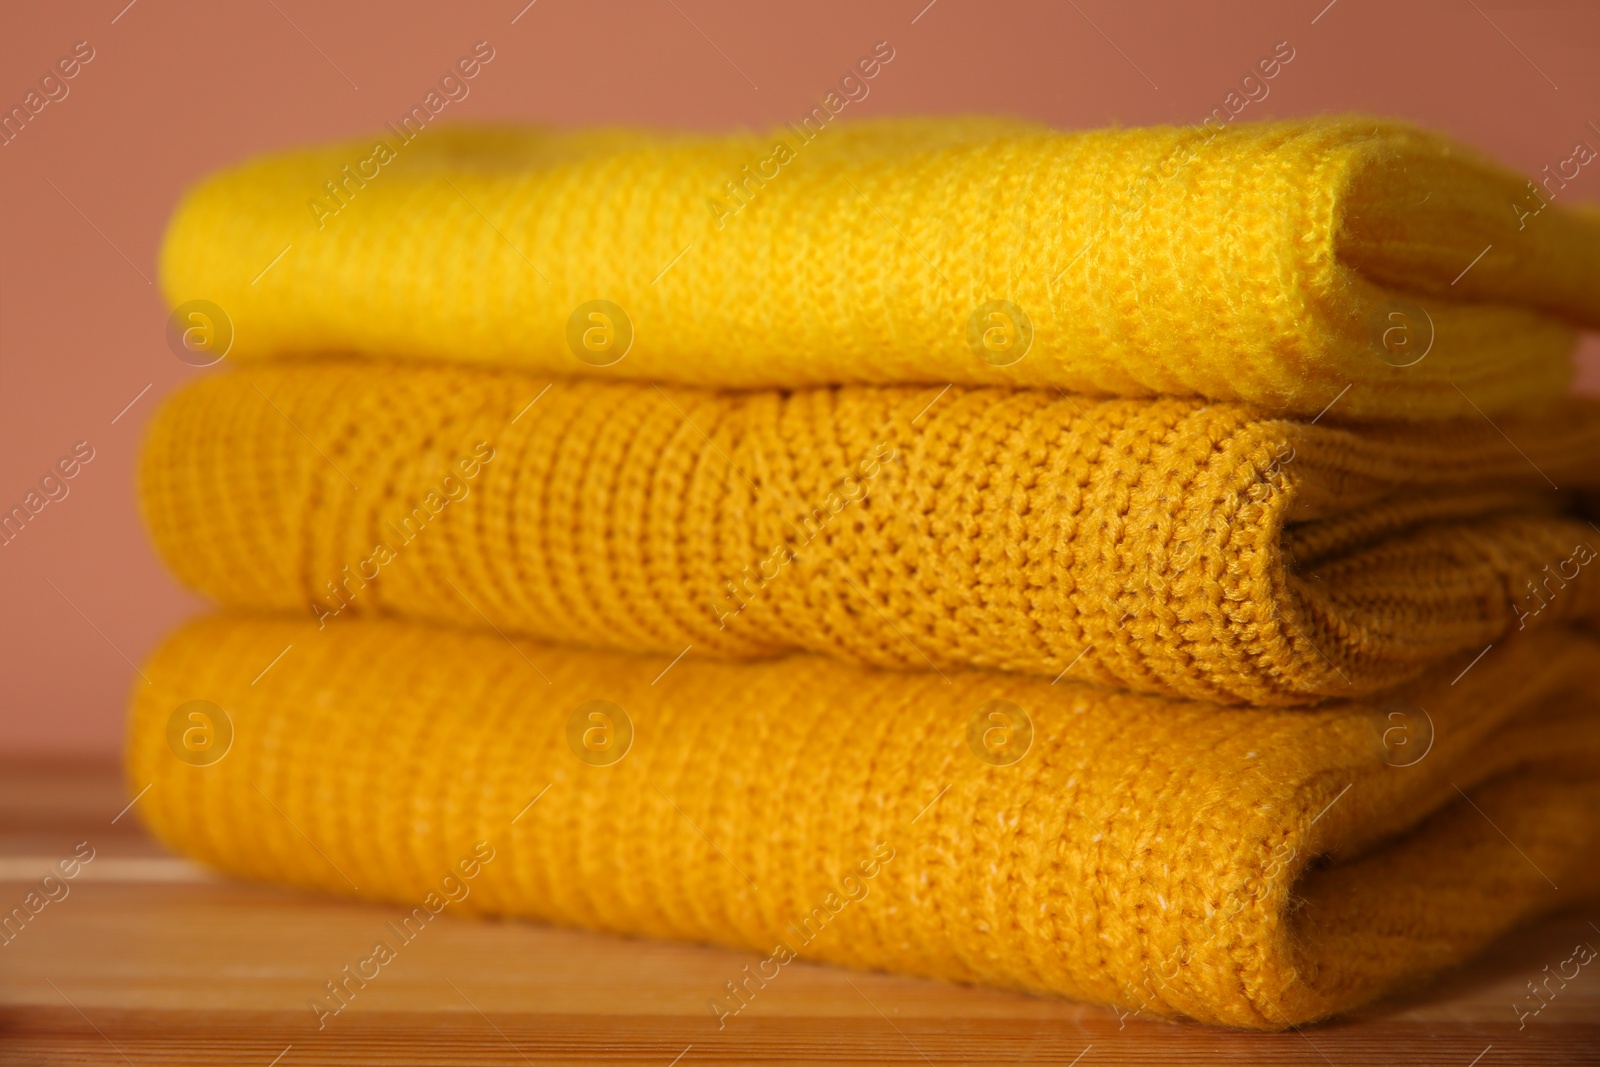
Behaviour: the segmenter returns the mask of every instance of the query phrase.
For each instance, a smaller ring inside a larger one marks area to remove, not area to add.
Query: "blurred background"
[[[1600,4],[1592,0],[1328,0],[1000,3],[960,0],[754,4],[709,0],[580,3],[575,0],[416,0],[367,4],[280,0],[98,0],[7,7],[0,43],[0,210],[0,512],[21,504],[63,457],[92,455],[0,555],[0,755],[110,758],[120,745],[126,692],[137,664],[171,625],[201,606],[163,574],[147,544],[133,498],[133,471],[142,429],[161,397],[197,371],[168,350],[155,262],[165,222],[181,190],[208,171],[256,153],[375,130],[417,104],[456,59],[487,41],[495,56],[444,118],[726,129],[777,125],[808,109],[855,61],[886,40],[895,54],[849,117],[976,112],[1013,114],[1065,128],[1199,122],[1215,108],[1238,110],[1239,121],[1352,110],[1401,116],[1443,130],[1533,176],[1572,157],[1578,143],[1600,150]],[[1565,202],[1600,200],[1600,166],[1585,167],[1558,195]],[[1580,354],[1579,388],[1600,393],[1600,343],[1589,336]],[[1271,56],[1283,64],[1265,89],[1243,80]]]

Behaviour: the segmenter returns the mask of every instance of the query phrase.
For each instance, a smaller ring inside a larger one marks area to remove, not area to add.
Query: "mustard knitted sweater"
[[[274,155],[216,175],[188,194],[172,223],[162,256],[163,284],[192,340],[236,359],[349,352],[519,367],[528,371],[742,387],[843,383],[1020,384],[1124,396],[1199,396],[1312,415],[1343,393],[1342,414],[1426,418],[1474,415],[1462,394],[1491,414],[1556,398],[1568,382],[1572,324],[1600,327],[1600,217],[1547,203],[1553,194],[1445,139],[1390,120],[1342,117],[1230,126],[1061,132],[998,119],[897,120],[724,137],[512,129],[431,129],[409,140],[397,134]]]
[[[146,822],[170,846],[233,874],[395,902],[394,929],[425,925],[449,895],[453,908],[750,948],[762,958],[704,991],[708,1012],[729,1028],[795,956],[1085,998],[1135,1011],[1258,1028],[1286,1027],[1343,1010],[1462,959],[1522,917],[1600,890],[1600,703],[1592,680],[1598,642],[1556,626],[1497,647],[1453,684],[1466,656],[1392,697],[1296,710],[1228,709],[988,671],[878,672],[802,656],[754,666],[706,661],[578,652],[417,625],[355,620],[320,632],[312,621],[206,619],[183,628],[154,655],[135,687],[127,770]]]
[[[1600,580],[1589,573],[1600,539],[1572,495],[1600,489],[1600,422],[1594,402],[1571,401],[1535,419],[1346,427],[1265,417],[1247,406],[1183,400],[1093,400],[1037,390],[860,386],[743,394],[539,378],[482,370],[325,362],[248,368],[194,382],[164,404],[144,445],[141,496],[156,547],[183,582],[228,606],[301,612],[334,630],[365,614],[393,614],[610,648],[752,659],[801,648],[859,662],[924,670],[979,665],[1223,702],[1281,705],[1376,692],[1512,633],[1562,619],[1600,619]]]

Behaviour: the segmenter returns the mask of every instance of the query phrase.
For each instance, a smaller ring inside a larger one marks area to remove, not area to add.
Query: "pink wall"
[[[164,343],[164,311],[152,282],[162,225],[181,189],[201,174],[254,152],[372,130],[410,107],[472,43],[487,39],[497,51],[454,116],[572,124],[618,122],[712,128],[778,123],[805,109],[880,39],[897,50],[856,115],[1004,111],[1068,127],[1198,121],[1284,40],[1295,54],[1244,117],[1265,118],[1354,109],[1405,116],[1446,130],[1531,173],[1567,157],[1579,139],[1600,148],[1600,3],[1481,0],[1112,3],[981,3],[976,0],[755,4],[708,0],[590,3],[518,0],[320,4],[307,0],[96,0],[86,3],[9,6],[0,38],[0,104],[9,111],[81,40],[94,55],[0,156],[0,505],[10,508],[82,440],[94,456],[12,544],[0,549],[0,754],[114,751],[132,668],[165,629],[200,605],[167,579],[148,548],[132,500],[132,470],[141,428],[164,393],[197,371],[174,358]],[[1600,167],[1587,168],[1573,185],[1571,198],[1600,199]],[[1600,349],[1591,338],[1584,354],[1587,387],[1600,386]]]

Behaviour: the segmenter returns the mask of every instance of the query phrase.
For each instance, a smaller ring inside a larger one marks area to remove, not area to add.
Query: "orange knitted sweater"
[[[1572,401],[1537,419],[1346,427],[1267,417],[1246,406],[1182,400],[1094,400],[1029,389],[874,387],[731,393],[526,377],[510,372],[347,363],[252,367],[195,382],[165,403],[145,442],[140,493],[155,544],[183,582],[228,606],[302,612],[335,630],[356,616],[393,614],[612,648],[752,659],[799,648],[881,666],[945,670],[971,664],[1224,702],[1282,705],[1379,692],[1453,656],[1557,619],[1600,619],[1600,580],[1591,573],[1600,537],[1578,498],[1600,488],[1600,420],[1593,402]]]
[[[1339,1012],[1462,959],[1522,917],[1600,890],[1600,703],[1592,680],[1598,641],[1555,626],[1496,647],[1455,682],[1465,656],[1391,697],[1294,710],[1228,709],[991,671],[877,672],[804,656],[756,665],[565,650],[413,624],[212,619],[185,626],[154,655],[135,687],[127,773],[144,819],[167,844],[229,873],[395,902],[394,927],[425,925],[449,896],[460,909],[746,947],[761,957],[704,992],[708,1012],[727,1027],[797,956],[1051,993],[1236,1026],[1278,1028]],[[339,1002],[324,990],[307,990],[308,1011],[321,1016]]]

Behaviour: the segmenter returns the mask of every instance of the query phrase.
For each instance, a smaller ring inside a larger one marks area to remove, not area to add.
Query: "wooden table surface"
[[[9,913],[52,865],[86,840],[96,851],[63,897],[44,906],[0,952],[0,1064],[253,1064],[259,1067],[305,1067],[312,1064],[538,1064],[603,1062],[685,1067],[706,1063],[1056,1063],[1070,1065],[1196,1063],[1498,1065],[1600,1063],[1600,967],[1586,968],[1520,1028],[1514,1005],[1532,1005],[1526,983],[1571,956],[1575,942],[1600,943],[1600,905],[1546,920],[1507,938],[1470,966],[1423,989],[1350,1018],[1281,1034],[1242,1033],[1120,1015],[1101,1007],[797,962],[719,1030],[707,1001],[754,956],[717,948],[652,942],[537,926],[442,916],[320,1029],[310,1001],[343,966],[366,955],[401,910],[224,881],[164,853],[141,829],[115,768],[100,766],[0,766],[0,906]]]

